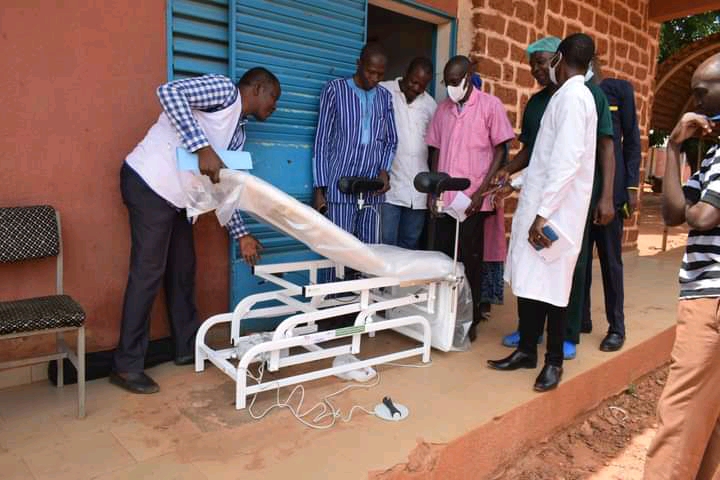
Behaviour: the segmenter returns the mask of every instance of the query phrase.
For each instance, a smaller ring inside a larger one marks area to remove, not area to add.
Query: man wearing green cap
[[[591,224],[606,225],[613,219],[615,212],[613,204],[613,187],[615,163],[614,159],[613,126],[609,103],[603,91],[590,80],[586,84],[592,94],[596,105],[598,121],[597,138],[598,145],[597,158],[591,203],[581,250],[574,275],[567,313],[568,317],[567,322],[568,329],[564,346],[565,359],[576,358],[576,345],[579,341],[585,292],[586,270],[589,264],[588,259],[591,254],[589,231]],[[527,52],[532,74],[536,80],[543,88],[529,99],[524,112],[520,140],[523,144],[523,148],[508,165],[501,169],[496,176],[496,184],[507,185],[504,189],[495,194],[501,197],[513,192],[508,182],[510,176],[528,166],[541,121],[550,100],[558,87],[550,80],[549,63],[556,52],[561,40],[555,37],[545,37],[529,45]],[[503,338],[503,345],[513,348],[518,347],[520,333],[516,331]]]

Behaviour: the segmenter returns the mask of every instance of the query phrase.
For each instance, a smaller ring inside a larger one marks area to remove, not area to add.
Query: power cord
[[[255,420],[261,420],[273,410],[278,409],[288,409],[297,420],[307,427],[318,430],[326,430],[332,428],[339,418],[342,423],[349,423],[357,410],[376,417],[376,413],[360,405],[354,405],[347,416],[343,417],[341,411],[332,404],[330,399],[352,389],[371,389],[380,384],[381,377],[378,369],[377,380],[370,384],[352,383],[335,392],[325,396],[322,400],[306,411],[301,413],[305,398],[305,389],[303,384],[294,387],[284,401],[281,401],[280,395],[281,387],[278,382],[276,389],[276,402],[261,413],[257,414],[252,410],[257,399],[257,393],[253,395],[247,409],[250,416]],[[246,375],[260,385],[265,372],[265,362],[261,362],[259,367],[257,377],[247,370]],[[381,366],[391,366],[407,368],[427,368],[432,365],[432,361],[426,364],[409,364],[387,363]],[[298,391],[300,395],[299,402],[295,405],[290,403],[292,398]],[[313,411],[320,409],[319,413],[309,421],[305,420]],[[330,417],[331,422],[322,425],[318,423]]]

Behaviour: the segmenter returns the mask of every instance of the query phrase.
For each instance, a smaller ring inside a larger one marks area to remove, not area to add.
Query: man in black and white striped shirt
[[[663,217],[667,225],[679,225],[686,222],[691,228],[680,274],[681,293],[678,307],[676,336],[669,375],[658,405],[658,432],[649,449],[644,476],[646,480],[692,479],[720,479],[720,149],[714,148],[709,151],[700,168],[683,189],[680,180],[680,145],[689,138],[711,135],[717,126],[712,120],[720,113],[720,54],[716,54],[699,66],[692,78],[692,90],[696,103],[696,113],[686,113],[672,132],[668,144],[663,196]]]
[[[694,228],[690,231],[680,273],[680,299],[691,299],[707,297],[720,297],[720,225],[693,225],[688,217],[688,224]],[[700,202],[708,204],[705,208],[720,209],[720,148],[716,146],[710,149],[702,162],[699,170],[691,177],[683,188],[683,192],[688,205],[696,205]]]

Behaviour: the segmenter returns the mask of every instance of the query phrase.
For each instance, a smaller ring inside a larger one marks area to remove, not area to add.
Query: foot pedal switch
[[[384,397],[382,403],[376,405],[374,411],[375,415],[382,419],[389,421],[401,421],[408,417],[409,411],[407,407],[398,403],[394,403],[390,397]]]

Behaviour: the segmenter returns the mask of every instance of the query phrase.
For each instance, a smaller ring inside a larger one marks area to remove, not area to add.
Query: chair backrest
[[[50,206],[30,206],[26,207],[18,207],[0,208],[0,263],[9,263],[32,259],[58,256],[61,252],[61,247],[59,219],[54,208]]]

